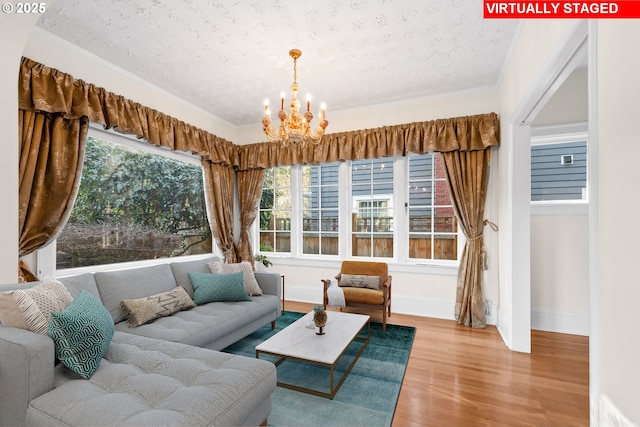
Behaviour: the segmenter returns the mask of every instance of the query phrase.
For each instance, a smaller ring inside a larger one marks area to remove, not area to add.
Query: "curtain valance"
[[[495,113],[411,123],[384,127],[327,134],[319,144],[307,143],[259,143],[238,146],[229,141],[177,119],[54,69],[27,58],[23,58],[19,78],[19,109],[59,114],[68,119],[87,117],[89,121],[102,124],[107,130],[113,128],[119,132],[133,134],[153,144],[174,150],[189,151],[213,163],[234,167],[241,171],[299,164],[317,164],[327,162],[376,158],[413,153],[419,154],[431,152],[468,151],[481,150],[499,144],[499,119]]]
[[[376,158],[398,155],[405,155],[409,152],[420,154],[431,152],[472,151],[482,150],[499,144],[499,120],[496,113],[444,119],[330,134],[325,135],[320,143],[261,143],[238,146],[238,170],[300,164],[317,164],[327,162]]]
[[[214,163],[233,166],[237,163],[235,146],[231,142],[172,117],[96,86],[74,78],[70,75],[48,67],[27,58],[22,58],[19,80],[19,108],[23,110],[55,114],[71,120],[86,117],[92,122],[100,123],[107,129],[113,128],[119,132],[133,134],[155,145],[166,147],[173,150],[188,151],[197,154]]]

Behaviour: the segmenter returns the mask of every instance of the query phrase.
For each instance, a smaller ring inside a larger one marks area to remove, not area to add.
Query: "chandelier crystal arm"
[[[262,120],[263,130],[269,142],[282,142],[287,140],[291,142],[307,141],[318,143],[324,134],[325,130],[328,125],[325,115],[326,111],[326,107],[322,103],[320,114],[319,124],[315,131],[311,133],[311,122],[313,118],[313,114],[310,110],[311,97],[307,96],[306,103],[306,112],[300,115],[300,102],[297,97],[299,90],[299,86],[297,82],[297,60],[301,55],[301,51],[297,49],[291,49],[288,54],[293,58],[294,64],[294,81],[291,86],[292,96],[289,105],[290,114],[285,111],[285,96],[284,91],[281,95],[281,105],[278,114],[280,124],[277,133],[271,123],[270,111],[268,101],[265,102],[264,114]]]

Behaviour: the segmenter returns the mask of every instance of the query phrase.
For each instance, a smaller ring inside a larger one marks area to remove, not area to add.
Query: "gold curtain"
[[[454,151],[442,153],[447,181],[457,219],[467,240],[461,257],[457,283],[455,317],[458,323],[475,328],[484,328],[486,323],[482,290],[483,261],[482,257],[483,247],[484,208],[487,190],[489,170],[490,148],[474,151]]]
[[[325,135],[318,144],[306,142],[296,143],[261,143],[238,146],[237,165],[239,170],[301,164],[317,164],[338,161],[368,159],[399,155],[405,155],[410,152],[417,154],[432,152],[467,151],[481,150],[499,144],[499,119],[495,113],[437,120],[330,134]]]
[[[77,193],[81,177],[88,122],[86,117],[71,120],[56,114],[19,110],[19,132],[20,136],[19,157],[19,255],[23,256],[48,244],[58,236],[69,218]],[[34,279],[35,277],[22,261],[19,266],[19,277]]]
[[[256,218],[262,193],[262,189],[264,178],[264,169],[254,169],[246,171],[237,171],[238,188],[240,204],[240,239],[237,248],[238,261],[251,261],[253,264],[253,252],[249,232],[249,228]]]
[[[153,144],[174,150],[187,151],[201,156],[210,162],[233,166],[237,162],[235,146],[231,142],[177,119],[75,78],[70,75],[23,57],[19,77],[19,108],[24,110],[57,113],[68,119],[87,117],[90,122],[100,123],[107,129],[115,128],[118,132],[132,134]]]
[[[205,177],[205,193],[207,201],[207,212],[213,236],[222,252],[226,262],[231,263],[235,262],[236,258],[233,234],[233,201],[235,182],[235,178],[234,169],[205,160],[201,160]]]

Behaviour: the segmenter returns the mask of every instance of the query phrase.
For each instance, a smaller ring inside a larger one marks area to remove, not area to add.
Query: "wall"
[[[0,18],[0,82],[0,92],[2,96],[0,103],[0,140],[3,144],[0,159],[0,167],[3,184],[0,188],[0,200],[3,200],[4,209],[0,211],[0,256],[0,283],[17,282],[18,244],[18,150],[18,108],[18,96],[16,84],[22,51],[31,30],[39,17],[37,14],[11,14],[1,13]]]
[[[562,85],[544,107],[537,115],[531,125],[535,127],[572,123],[586,122],[588,118],[588,71],[585,67],[576,70],[564,81]]]
[[[583,214],[570,213],[566,215],[554,213],[538,215],[534,213],[531,219],[531,297],[532,329],[583,335],[589,335],[589,317],[588,236],[588,218],[586,206],[582,206]]]
[[[637,212],[640,208],[640,200],[637,196],[640,179],[638,160],[640,153],[637,124],[640,117],[640,105],[637,98],[640,93],[640,81],[637,77],[637,71],[640,67],[640,51],[628,48],[630,41],[640,39],[640,22],[636,20],[599,20],[597,24],[597,102],[598,120],[597,127],[598,163],[597,167],[598,217],[598,263],[597,267],[598,303],[598,360],[594,360],[601,395],[609,397],[615,406],[633,422],[640,426],[640,406],[638,402],[640,378],[640,364],[637,359],[640,352],[640,334],[638,330],[638,302],[640,298],[640,281],[638,277],[638,242],[640,238],[640,229],[625,220],[625,214]]]
[[[81,49],[62,39],[36,27],[31,33],[23,53],[24,56],[48,66],[69,74],[76,78],[95,85],[157,110],[233,142],[237,138],[236,127],[225,121],[124,70],[117,67],[89,52]]]
[[[501,119],[501,147],[498,154],[500,203],[498,208],[500,221],[499,244],[499,330],[509,348],[529,353],[531,347],[529,330],[531,326],[530,310],[531,306],[530,265],[530,219],[529,196],[530,174],[530,122],[524,122],[526,110],[534,107],[529,102],[540,97],[540,87],[556,70],[552,65],[562,50],[566,40],[577,25],[577,20],[530,20],[522,22],[510,56],[504,65],[499,86],[499,111]]]
[[[589,301],[588,250],[589,244],[588,205],[550,204],[550,205],[531,205],[531,329],[583,335],[589,335]],[[532,121],[533,133],[545,136],[569,132],[586,132],[588,119],[588,69],[580,68],[571,73]]]

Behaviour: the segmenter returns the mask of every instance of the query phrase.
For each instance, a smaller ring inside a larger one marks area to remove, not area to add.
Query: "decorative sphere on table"
[[[315,311],[313,316],[313,320],[318,330],[316,333],[318,335],[323,335],[324,333],[324,326],[326,325],[327,319],[327,314],[325,310],[323,309],[319,309]]]

